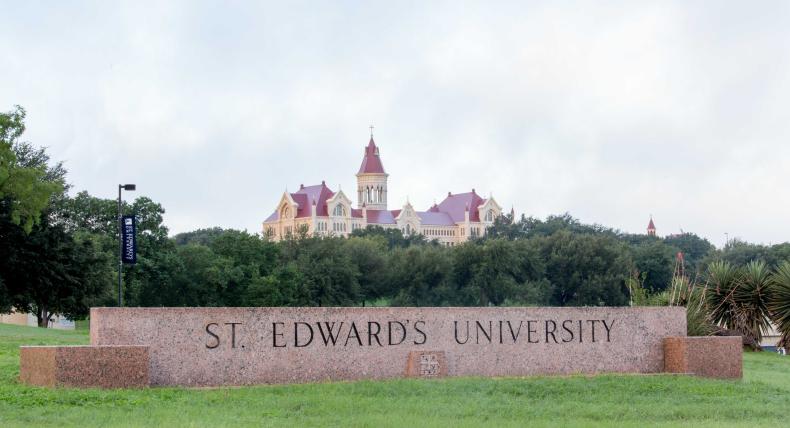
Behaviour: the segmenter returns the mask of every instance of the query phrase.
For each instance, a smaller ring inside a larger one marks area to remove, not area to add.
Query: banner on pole
[[[136,264],[136,255],[137,251],[136,244],[136,226],[135,217],[132,215],[122,216],[122,260],[124,264]]]

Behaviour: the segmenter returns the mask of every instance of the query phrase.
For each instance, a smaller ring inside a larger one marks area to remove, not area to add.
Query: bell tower
[[[371,131],[370,140],[364,151],[364,156],[359,170],[357,174],[358,209],[364,206],[368,209],[377,210],[387,210],[387,179],[388,175],[384,170],[380,157],[379,150],[374,141],[372,132],[373,126],[371,126]]]
[[[656,235],[656,228],[653,221],[652,215],[651,214],[647,230],[647,235],[650,236],[655,237]]]

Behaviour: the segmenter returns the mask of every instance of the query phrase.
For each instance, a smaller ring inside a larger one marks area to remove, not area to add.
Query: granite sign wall
[[[149,347],[151,385],[199,386],[302,382],[332,380],[375,379],[409,376],[433,377],[451,375],[503,376],[615,372],[656,373],[664,370],[663,338],[686,335],[685,309],[676,307],[589,308],[92,308],[91,313],[91,345],[143,345]]]

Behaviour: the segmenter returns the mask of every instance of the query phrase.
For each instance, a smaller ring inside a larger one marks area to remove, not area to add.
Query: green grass
[[[719,381],[680,376],[648,376],[626,375],[514,378],[455,378],[431,381],[415,380],[367,381],[346,383],[206,389],[154,388],[143,390],[88,390],[35,388],[18,384],[18,346],[25,344],[83,344],[88,342],[87,331],[65,332],[26,327],[0,325],[0,426],[236,426],[453,426],[649,426],[788,426],[790,405],[790,358],[766,353],[749,353],[744,356],[745,375],[743,381]]]

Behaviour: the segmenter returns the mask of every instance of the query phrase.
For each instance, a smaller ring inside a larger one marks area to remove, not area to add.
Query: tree
[[[653,240],[647,241],[634,248],[633,253],[633,257],[634,263],[643,281],[642,285],[652,292],[660,292],[666,289],[669,285],[672,279],[674,270],[677,249],[664,244],[661,240]]]
[[[344,242],[351,261],[355,265],[358,276],[357,280],[359,284],[360,294],[360,299],[363,306],[366,302],[370,302],[384,296],[386,292],[385,285],[387,254],[387,244],[385,240],[382,236],[359,237],[352,237]]]
[[[546,277],[552,284],[551,304],[560,306],[603,305],[619,306],[627,304],[626,283],[633,265],[625,245],[612,237],[587,234],[575,234],[565,230],[540,239],[541,255],[546,262]]]
[[[199,229],[194,231],[181,233],[178,234],[173,237],[176,245],[199,244],[208,246],[218,237],[222,236],[226,231],[219,227],[212,227],[214,228]]]
[[[380,226],[367,226],[366,228],[353,230],[350,236],[357,237],[367,237],[380,236],[385,238],[388,244],[388,248],[391,249],[396,247],[403,248],[413,245],[419,245],[427,243],[427,241],[423,235],[418,235],[414,234],[404,235],[400,229],[396,228],[384,228]]]
[[[619,236],[618,232],[612,229],[596,224],[591,225],[582,223],[577,219],[574,218],[568,213],[560,215],[551,215],[547,217],[545,221],[531,217],[522,220],[523,225],[521,227],[526,233],[528,237],[549,236],[560,231],[566,231],[577,234],[607,235],[613,237]]]
[[[273,272],[266,276],[254,278],[245,293],[245,304],[249,306],[304,306],[309,305],[309,297],[306,290],[303,285],[302,276],[295,263],[291,262],[283,265],[278,265]]]
[[[298,272],[303,284],[304,289],[299,291],[298,295],[305,295],[307,300],[304,304],[312,306],[351,306],[360,301],[359,272],[344,244],[345,239],[332,237],[325,238],[311,237],[287,240],[281,244],[282,254],[280,263],[293,263]]]
[[[683,234],[667,236],[663,240],[665,244],[678,248],[683,254],[686,265],[686,272],[693,276],[701,273],[702,266],[702,262],[715,248],[708,240],[700,237],[692,233],[683,233]]]
[[[514,240],[522,238],[526,236],[526,231],[523,226],[526,221],[525,217],[522,215],[521,220],[517,222],[513,213],[509,214],[501,215],[495,218],[493,224],[487,228],[485,237],[489,239],[501,239]]]
[[[469,242],[453,248],[452,252],[453,260],[453,278],[454,292],[457,304],[468,306],[478,305],[480,306],[501,305],[506,299],[514,294],[518,284],[517,280],[520,276],[519,268],[521,267],[512,243],[504,240],[487,240],[483,242]]]
[[[245,304],[244,296],[248,287],[255,279],[266,276],[275,270],[278,261],[279,253],[278,247],[267,240],[263,240],[258,236],[252,235],[245,231],[228,230],[213,239],[209,246],[217,256],[225,258],[231,264],[234,274],[223,289],[223,295],[221,299],[226,305],[241,306]]]
[[[41,212],[46,208],[53,194],[63,193],[64,183],[56,178],[56,172],[48,171],[46,164],[48,160],[43,150],[33,150],[28,144],[18,141],[25,129],[24,120],[26,111],[18,105],[15,110],[7,113],[0,113],[0,204],[6,207],[4,211],[12,223],[21,225],[28,233],[39,220]],[[62,165],[58,164],[55,169],[63,170]],[[40,165],[43,159],[45,165]]]
[[[388,270],[387,281],[389,290],[397,294],[393,300],[393,306],[445,306],[452,303],[456,297],[452,294],[451,280],[453,263],[446,248],[438,246],[412,246],[407,248],[397,248],[393,250],[390,256],[391,269]]]
[[[35,313],[39,327],[46,327],[54,315],[59,314],[74,319],[86,316],[88,312],[90,299],[100,294],[109,279],[106,274],[109,261],[101,251],[89,240],[81,241],[68,234],[62,226],[50,224],[48,216],[42,216],[41,221],[34,226],[29,234],[6,217],[0,223],[0,235],[7,239],[3,254],[3,281],[8,291],[8,299],[5,310],[12,306],[19,311]]]

